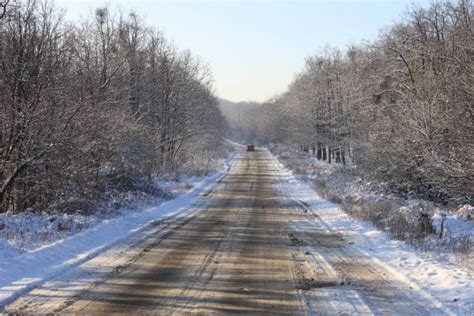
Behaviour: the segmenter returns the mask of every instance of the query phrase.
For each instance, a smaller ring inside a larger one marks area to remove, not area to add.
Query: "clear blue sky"
[[[220,97],[234,101],[251,100],[262,101],[284,91],[296,73],[303,67],[305,57],[316,53],[328,44],[343,49],[349,44],[375,38],[381,28],[400,18],[407,7],[414,3],[426,6],[430,0],[363,0],[310,0],[280,1],[276,0],[208,1],[196,0],[192,1],[112,0],[107,1],[91,0],[55,0],[57,5],[66,9],[70,19],[91,13],[92,9],[106,3],[124,10],[132,9],[143,17],[147,24],[156,26],[166,34],[167,38],[183,49],[188,48],[208,64],[212,69],[217,93]]]

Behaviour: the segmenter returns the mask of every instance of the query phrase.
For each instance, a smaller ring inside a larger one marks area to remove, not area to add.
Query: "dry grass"
[[[326,182],[318,179],[313,179],[313,186],[321,197],[325,198],[336,204],[342,204],[344,200],[341,196],[341,195],[336,193],[328,188]]]
[[[472,255],[474,248],[474,242],[470,235],[463,235],[455,239],[454,246],[454,252],[458,264],[468,267],[472,265],[473,261]]]
[[[410,213],[401,212],[402,205],[389,200],[373,201],[355,201],[347,197],[342,204],[342,209],[351,216],[373,223],[377,228],[382,230],[395,238],[406,242],[418,248],[422,247],[426,238],[435,233],[435,229],[432,223],[431,217],[426,212],[416,216]]]

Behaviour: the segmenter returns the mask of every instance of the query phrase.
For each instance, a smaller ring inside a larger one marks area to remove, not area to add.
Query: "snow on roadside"
[[[323,161],[319,161],[316,157],[290,146],[281,144],[270,144],[269,148],[275,155],[288,169],[293,171],[298,179],[313,184],[320,195],[333,202],[341,205],[344,211],[353,217],[366,221],[370,221],[378,228],[416,248],[422,250],[428,255],[442,262],[449,262],[474,269],[474,222],[468,218],[474,219],[474,207],[466,205],[457,210],[437,205],[429,201],[414,198],[406,194],[392,191],[385,187],[383,183],[369,183],[357,175],[353,166],[344,166],[340,164],[329,164]],[[420,217],[425,214],[435,230],[431,233],[421,232]],[[443,221],[445,215],[443,237],[439,238]]]
[[[32,251],[14,253],[16,248],[0,243],[0,251],[8,251],[11,256],[5,256],[0,262],[0,306],[7,304],[23,293],[64,272],[107,250],[158,220],[182,215],[192,210],[191,206],[201,193],[213,187],[218,179],[226,174],[234,164],[236,160],[236,153],[226,160],[225,167],[194,184],[193,188],[175,199],[167,201],[159,205],[145,207],[141,212],[133,212],[111,220],[107,220],[89,229],[84,230],[72,236]]]
[[[66,238],[81,231],[92,227],[107,219],[105,212],[101,214],[92,214],[88,216],[80,214],[37,214],[26,212],[18,214],[10,214],[6,213],[0,214],[0,242],[7,244],[11,248],[15,249],[19,253],[30,251],[64,238]],[[9,252],[0,249],[0,260],[10,257]],[[114,213],[115,217],[119,214]]]
[[[441,263],[412,248],[400,241],[393,240],[385,233],[377,229],[370,223],[354,219],[341,210],[340,206],[320,197],[315,191],[310,184],[296,178],[291,170],[286,169],[269,150],[268,153],[273,159],[276,167],[281,171],[287,192],[296,200],[304,203],[310,211],[319,216],[332,232],[342,233],[345,239],[354,243],[347,247],[353,247],[364,254],[372,258],[380,265],[399,278],[402,282],[418,290],[427,297],[438,302],[454,313],[464,315],[474,314],[474,278],[473,271],[461,268],[448,262]]]
[[[161,194],[155,196],[141,192],[123,192],[117,197],[117,201],[112,200],[104,205],[95,212],[90,214],[85,214],[80,210],[70,214],[59,211],[51,213],[45,212],[41,214],[27,211],[22,213],[15,214],[5,213],[0,214],[0,242],[1,242],[20,253],[34,250],[57,241],[74,235],[80,232],[91,228],[102,223],[131,213],[140,212],[149,205],[158,205],[190,190],[203,179],[203,177],[191,176],[182,176],[177,179],[157,179],[153,185],[160,190]],[[0,246],[0,260],[11,257],[11,251],[2,251],[1,249],[6,248]],[[221,161],[219,166],[225,166],[225,161]]]
[[[14,247],[9,243],[5,241],[0,239],[0,250],[1,258],[9,258],[18,256],[23,253],[26,252],[22,250],[15,247]]]

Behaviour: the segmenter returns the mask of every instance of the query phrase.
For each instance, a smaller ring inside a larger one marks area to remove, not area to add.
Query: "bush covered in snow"
[[[335,203],[340,204],[342,209],[351,216],[370,222],[379,229],[384,231],[393,237],[403,241],[436,257],[469,266],[473,265],[474,241],[474,225],[472,213],[474,209],[471,205],[465,205],[457,210],[443,207],[432,202],[413,198],[406,194],[390,190],[381,182],[367,182],[357,175],[353,166],[344,166],[340,164],[330,164],[316,159],[312,154],[304,152],[294,147],[278,144],[270,144],[268,147],[272,152],[286,167],[294,172],[303,180],[310,182],[319,194]]]
[[[5,212],[0,214],[0,259],[16,256],[23,252],[36,249],[40,247],[65,238],[114,218],[134,212],[143,210],[143,205],[158,204],[167,199],[171,199],[182,193],[193,189],[194,185],[210,172],[224,168],[225,162],[224,155],[230,155],[231,147],[226,147],[218,154],[214,153],[210,156],[205,156],[208,160],[204,168],[199,164],[204,158],[197,159],[195,163],[174,172],[170,172],[146,182],[142,180],[122,180],[120,189],[116,186],[110,188],[99,197],[62,199],[52,204],[41,213],[30,209],[20,213]]]

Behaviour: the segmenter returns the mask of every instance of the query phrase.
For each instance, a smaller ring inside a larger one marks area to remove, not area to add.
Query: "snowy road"
[[[287,183],[274,159],[268,151],[259,150],[249,153],[243,152],[231,170],[214,188],[195,201],[192,211],[172,222],[159,222],[143,236],[127,243],[127,247],[119,246],[56,279],[45,282],[5,307],[5,312],[38,313],[50,313],[54,312],[95,314],[100,313],[206,314],[237,313],[253,314],[260,313],[283,314],[446,314],[441,305],[420,293],[372,258],[355,247],[340,234],[331,232],[324,221],[290,196]],[[109,272],[100,274],[101,269]]]

